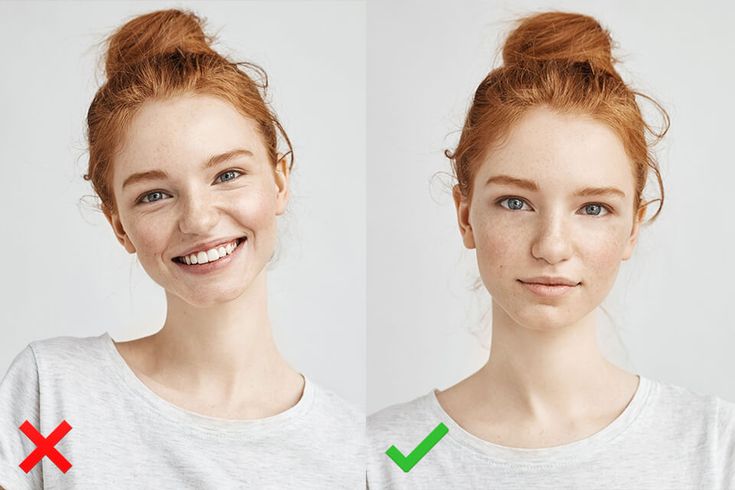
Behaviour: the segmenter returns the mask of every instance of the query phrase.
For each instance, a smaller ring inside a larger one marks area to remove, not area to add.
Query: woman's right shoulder
[[[104,349],[104,345],[106,334],[98,336],[82,337],[60,336],[32,341],[16,355],[11,364],[11,368],[14,367],[26,370],[33,369],[38,371],[51,372],[84,369],[88,367],[89,362],[98,362]]]
[[[410,400],[391,405],[377,411],[367,417],[367,433],[371,442],[382,447],[384,442],[391,441],[397,436],[412,439],[414,435],[425,434],[427,426],[435,423],[433,391]]]

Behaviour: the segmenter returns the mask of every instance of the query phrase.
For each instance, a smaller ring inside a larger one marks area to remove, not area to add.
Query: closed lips
[[[551,286],[567,286],[572,287],[581,283],[577,282],[567,279],[568,278],[556,277],[549,278],[543,277],[536,277],[518,281],[528,284],[535,284]]]

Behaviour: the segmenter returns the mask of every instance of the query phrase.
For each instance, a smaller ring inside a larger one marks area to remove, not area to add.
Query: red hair
[[[638,211],[641,206],[642,195],[650,170],[655,174],[660,190],[660,204],[651,221],[657,217],[663,205],[664,191],[659,166],[650,148],[665,135],[669,127],[669,117],[665,110],[653,99],[628,87],[613,66],[617,61],[612,55],[612,40],[610,34],[592,17],[574,13],[548,12],[531,15],[522,19],[508,37],[502,51],[503,65],[491,71],[477,88],[456,149],[444,153],[450,158],[461,195],[469,198],[472,194],[472,182],[477,169],[493,145],[500,143],[512,127],[532,107],[545,105],[558,112],[586,114],[606,124],[617,133],[632,163],[635,182],[634,210]],[[637,95],[652,102],[661,113],[664,121],[664,127],[657,133],[644,119],[636,100]],[[650,143],[646,137],[646,131],[655,137]]]
[[[117,212],[111,185],[112,162],[124,139],[126,129],[142,104],[150,100],[159,100],[186,94],[205,94],[219,97],[228,102],[246,117],[253,119],[257,124],[273,165],[289,155],[289,167],[293,165],[293,149],[288,137],[273,111],[266,102],[267,75],[259,66],[245,62],[231,62],[211,48],[214,38],[204,34],[201,19],[192,12],[174,9],[153,12],[136,17],[126,23],[108,37],[105,64],[107,80],[97,92],[89,108],[87,116],[87,135],[89,146],[89,162],[88,171],[83,178],[91,181],[94,189],[100,199],[103,213]],[[288,152],[278,153],[279,134],[285,142]],[[246,71],[254,72],[260,81],[254,81]]]

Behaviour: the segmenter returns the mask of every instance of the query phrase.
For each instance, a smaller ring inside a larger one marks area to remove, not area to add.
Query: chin
[[[505,309],[505,314],[511,318],[515,323],[524,328],[536,331],[549,331],[561,329],[578,322],[582,317],[571,312],[566,308],[556,305],[542,304],[538,303],[533,305],[525,305],[519,309]]]
[[[234,301],[242,295],[248,288],[249,284],[241,284],[234,287],[212,292],[208,294],[198,294],[195,292],[187,291],[186,294],[177,294],[181,299],[190,305],[197,308],[208,308]]]
[[[573,323],[572,321],[552,319],[548,318],[535,318],[525,321],[519,321],[518,324],[524,328],[536,331],[553,331],[565,328]]]

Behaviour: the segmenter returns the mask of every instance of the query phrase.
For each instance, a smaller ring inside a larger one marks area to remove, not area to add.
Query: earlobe
[[[458,224],[463,243],[466,248],[471,249],[476,248],[472,226],[469,220],[469,201],[466,197],[462,195],[459,185],[455,185],[452,190],[457,216]]]

